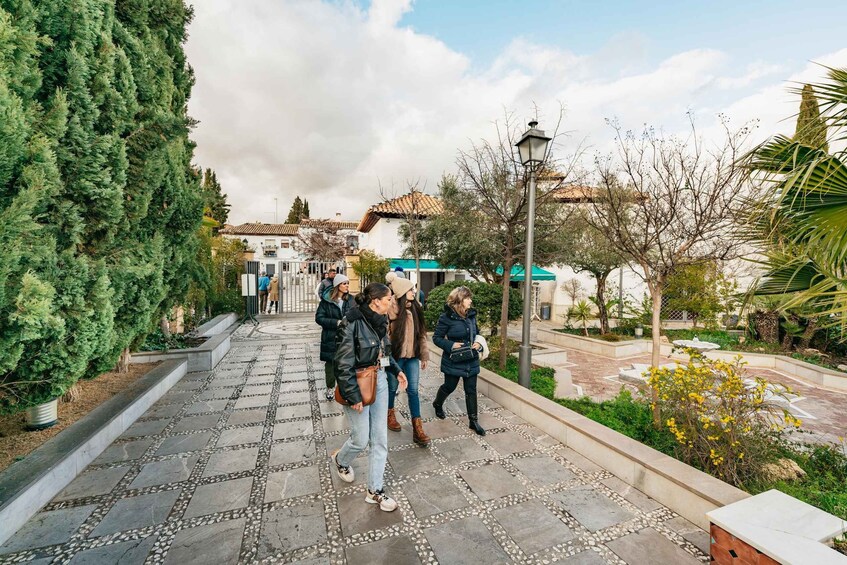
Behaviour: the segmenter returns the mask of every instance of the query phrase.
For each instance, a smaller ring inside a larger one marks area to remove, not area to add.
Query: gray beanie
[[[334,278],[332,279],[333,285],[333,287],[336,287],[343,283],[349,283],[349,278],[342,274],[336,274]]]

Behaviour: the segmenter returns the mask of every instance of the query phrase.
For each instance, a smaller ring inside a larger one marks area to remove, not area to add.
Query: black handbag
[[[467,344],[455,349],[451,350],[449,357],[452,362],[460,363],[469,361],[474,359],[475,353],[471,345]]]

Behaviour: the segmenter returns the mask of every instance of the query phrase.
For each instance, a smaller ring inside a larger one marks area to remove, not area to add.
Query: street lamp
[[[519,384],[526,388],[530,388],[531,359],[530,336],[530,326],[532,314],[532,272],[534,241],[536,174],[537,169],[545,160],[550,137],[545,136],[544,131],[537,129],[537,120],[529,121],[529,129],[516,144],[518,148],[522,164],[528,169],[530,173],[528,195],[527,234],[524,279],[524,296],[522,330],[522,340],[520,351]]]

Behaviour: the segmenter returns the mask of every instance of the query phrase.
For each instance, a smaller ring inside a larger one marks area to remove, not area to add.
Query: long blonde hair
[[[458,286],[450,292],[447,298],[447,305],[455,311],[460,317],[464,318],[467,313],[467,309],[465,309],[463,303],[466,298],[472,298],[472,292],[466,286]]]

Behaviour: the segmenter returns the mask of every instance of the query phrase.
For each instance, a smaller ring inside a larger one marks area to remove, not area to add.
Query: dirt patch
[[[25,413],[20,413],[12,415],[0,416],[0,472],[16,461],[22,459],[34,450],[101,404],[126,388],[157,365],[159,363],[131,364],[127,373],[105,373],[94,379],[78,381],[77,386],[79,394],[77,400],[69,403],[60,401],[58,405],[58,423],[50,428],[44,430],[27,432],[24,428],[25,422]]]

